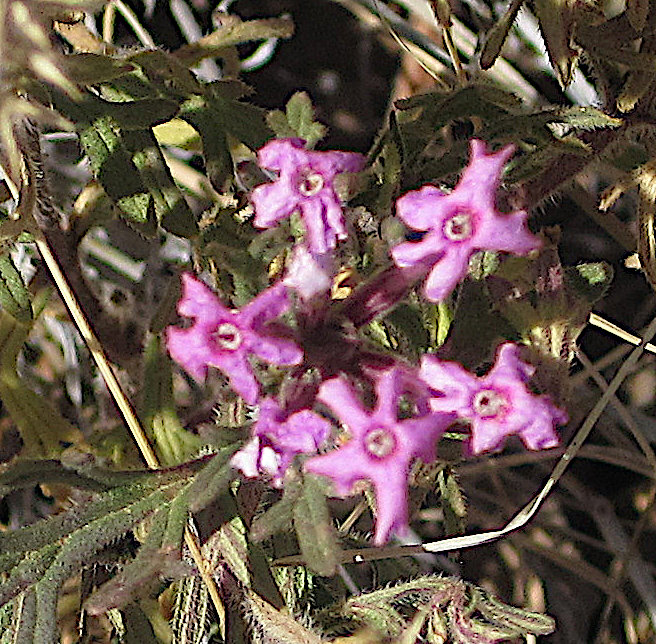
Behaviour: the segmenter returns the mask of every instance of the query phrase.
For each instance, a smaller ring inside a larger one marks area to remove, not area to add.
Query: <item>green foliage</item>
[[[25,380],[17,373],[17,361],[32,324],[23,324],[3,310],[0,314],[0,398],[7,412],[18,428],[25,446],[25,455],[46,457],[58,455],[66,442],[82,445],[84,441],[81,432],[63,417],[45,397],[38,394],[29,387]],[[44,305],[44,293],[35,307],[39,309]],[[19,293],[21,288],[14,286],[14,290]]]
[[[305,92],[297,92],[288,101],[285,112],[274,110],[267,115],[267,123],[274,132],[278,138],[291,137],[298,137],[304,139],[308,148],[312,148],[326,135],[326,127],[314,120],[314,109],[309,95]]]
[[[10,256],[6,253],[0,256],[0,307],[19,322],[28,323],[32,320],[33,314],[30,294],[25,286],[21,277],[14,265]]]
[[[337,563],[337,544],[326,499],[323,481],[319,477],[305,476],[303,483],[303,489],[293,509],[293,521],[302,554],[308,566],[320,575],[329,576],[335,574]]]
[[[411,609],[410,619],[415,615],[428,626],[428,642],[439,644],[445,629],[455,642],[480,642],[484,644],[491,644],[527,633],[538,635],[551,633],[556,625],[552,619],[543,615],[507,606],[481,589],[449,577],[423,576],[407,582],[401,582],[388,587],[354,596],[342,604],[330,608],[327,612],[335,611],[357,623],[364,624],[383,636],[396,638],[400,636],[409,622],[407,611]]]
[[[134,586],[144,581],[143,561],[150,555],[148,576],[166,571],[166,557],[152,555],[152,549],[179,547],[182,528],[186,519],[186,508],[180,513],[180,501],[175,501],[188,487],[201,463],[197,463],[166,472],[143,473],[133,482],[111,487],[81,508],[76,507],[31,526],[0,535],[0,572],[7,574],[0,593],[0,604],[4,604],[21,593],[34,593],[36,600],[36,613],[31,637],[36,642],[56,642],[55,612],[58,593],[65,580],[82,567],[89,564],[108,544],[135,528],[137,524],[155,513],[151,526],[152,536],[144,545],[146,553],[142,555],[141,566],[133,564],[129,567],[126,579]],[[126,600],[125,596],[114,591],[110,584],[103,606]],[[133,579],[138,572],[139,582]]]
[[[178,417],[173,397],[172,384],[171,361],[165,353],[161,340],[158,336],[153,336],[147,343],[144,354],[144,367],[142,419],[145,430],[152,439],[162,463],[166,466],[172,466],[180,464],[198,452],[201,446],[199,438],[183,428]]]

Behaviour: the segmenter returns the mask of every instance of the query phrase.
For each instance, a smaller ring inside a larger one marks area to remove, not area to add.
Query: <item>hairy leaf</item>
[[[298,137],[304,139],[308,148],[313,148],[319,140],[325,136],[327,130],[324,125],[314,120],[314,109],[309,95],[305,92],[297,92],[287,101],[285,113],[279,110],[271,111],[267,116],[267,123],[274,132],[278,138],[291,137]]]
[[[338,548],[324,490],[324,484],[318,477],[306,476],[303,483],[303,491],[294,507],[293,516],[294,525],[302,554],[308,566],[319,574],[325,576],[331,576],[336,572],[337,564]]]
[[[142,415],[144,428],[153,440],[161,462],[167,466],[177,465],[186,460],[199,451],[201,443],[199,438],[183,428],[177,416],[172,387],[171,362],[162,347],[161,339],[154,335],[147,343],[144,355],[144,370]]]

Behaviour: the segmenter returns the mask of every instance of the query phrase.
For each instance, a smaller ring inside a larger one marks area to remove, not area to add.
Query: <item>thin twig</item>
[[[51,274],[61,296],[68,309],[94,360],[138,447],[141,454],[150,469],[158,469],[160,465],[156,455],[123,390],[99,342],[90,326],[43,233],[40,229],[35,229],[34,234],[36,244]],[[207,570],[203,556],[196,540],[189,527],[186,525],[184,535],[185,542],[204,582],[206,584],[219,618],[219,626],[223,637],[225,638],[225,609],[212,574]]]
[[[19,213],[35,240],[36,245],[77,328],[92,356],[141,453],[142,457],[150,469],[158,469],[160,465],[156,455],[105,354],[101,344],[95,335],[50,246],[43,231],[34,224],[37,205],[35,199],[28,199],[28,212]],[[185,541],[204,582],[207,587],[217,613],[221,635],[225,640],[225,609],[213,577],[206,567],[204,558],[188,524],[184,534]],[[5,181],[16,203],[20,205],[20,191],[5,173]],[[25,172],[30,173],[29,161],[25,160]]]
[[[113,37],[114,23],[114,9],[120,13],[132,30],[143,46],[152,49],[156,49],[156,44],[146,29],[142,26],[134,12],[121,0],[112,0],[106,8],[103,20],[103,40],[110,43]]]

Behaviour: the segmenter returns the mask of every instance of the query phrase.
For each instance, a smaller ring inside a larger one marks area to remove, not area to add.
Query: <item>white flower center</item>
[[[301,194],[308,197],[314,196],[322,190],[324,186],[324,180],[322,175],[309,169],[301,174],[298,184],[298,189]]]
[[[484,417],[493,417],[498,415],[506,405],[506,399],[498,392],[492,389],[485,389],[478,392],[473,399],[473,408],[477,415]]]
[[[396,439],[392,433],[382,428],[377,428],[368,432],[364,440],[365,449],[373,456],[381,459],[386,457],[396,448]]]
[[[242,341],[241,333],[237,327],[230,323],[221,323],[213,334],[214,339],[222,349],[229,350],[236,350],[241,345]]]
[[[444,234],[447,239],[458,242],[463,241],[471,237],[473,231],[472,227],[471,214],[461,212],[445,221],[443,229]]]

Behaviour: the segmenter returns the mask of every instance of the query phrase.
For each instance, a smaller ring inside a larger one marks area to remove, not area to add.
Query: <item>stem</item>
[[[39,228],[33,231],[37,246],[67,307],[95,362],[136,443],[143,458],[150,469],[158,469],[160,465],[153,449],[114,373],[100,344],[89,324],[43,233]],[[225,640],[225,609],[212,574],[207,568],[203,556],[196,540],[188,525],[186,525],[184,535],[185,542],[207,588],[218,616],[221,635]]]

